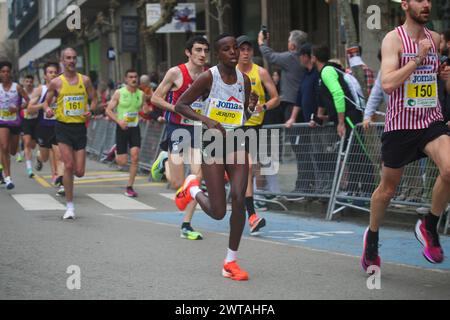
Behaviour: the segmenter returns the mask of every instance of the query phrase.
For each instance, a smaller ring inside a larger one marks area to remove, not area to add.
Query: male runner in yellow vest
[[[279,106],[280,101],[278,93],[275,85],[267,70],[253,63],[254,50],[251,41],[247,36],[243,35],[236,39],[240,50],[239,62],[237,68],[249,77],[251,82],[252,92],[256,93],[259,97],[258,105],[252,115],[245,124],[245,130],[256,130],[257,141],[259,150],[259,131],[264,120],[265,112]],[[259,231],[266,223],[264,218],[260,218],[255,212],[253,194],[253,185],[252,158],[249,153],[249,164],[250,166],[248,178],[248,183],[245,198],[246,207],[249,218],[250,233],[253,234]],[[270,97],[270,101],[266,101],[266,90]]]
[[[55,134],[65,168],[63,182],[65,189],[67,205],[67,210],[62,219],[75,219],[73,196],[74,174],[78,177],[83,177],[85,173],[87,136],[86,119],[90,117],[92,111],[96,109],[98,101],[96,92],[89,77],[79,74],[76,70],[77,54],[75,50],[71,48],[66,48],[61,53],[61,62],[64,68],[63,74],[51,81],[48,87],[48,92],[47,97],[44,103],[43,110],[49,118],[53,117],[55,112],[50,106],[55,95],[57,99]],[[88,97],[91,102],[91,108],[88,107]]]

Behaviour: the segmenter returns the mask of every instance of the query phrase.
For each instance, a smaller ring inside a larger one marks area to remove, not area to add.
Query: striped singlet
[[[432,47],[422,65],[417,68],[403,85],[395,90],[389,97],[388,105],[385,124],[385,132],[389,132],[399,130],[413,130],[426,129],[434,122],[443,120],[442,112],[437,93],[437,80],[439,65],[439,61],[436,46],[429,30],[425,28],[426,37],[431,41]],[[418,44],[413,41],[409,36],[403,26],[398,26],[396,30],[400,37],[402,42],[402,51],[399,68],[402,68],[412,60],[414,60],[418,52]]]

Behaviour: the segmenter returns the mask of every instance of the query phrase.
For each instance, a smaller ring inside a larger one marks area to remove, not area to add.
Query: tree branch
[[[170,22],[173,16],[175,8],[179,1],[173,0],[160,0],[161,12],[161,16],[152,26],[148,27],[144,24],[145,25],[142,29],[142,31],[145,36],[149,36],[153,35],[157,31],[166,24]],[[144,1],[139,1],[138,6],[144,13],[143,17],[147,18],[145,12],[146,8],[145,4],[148,2]]]

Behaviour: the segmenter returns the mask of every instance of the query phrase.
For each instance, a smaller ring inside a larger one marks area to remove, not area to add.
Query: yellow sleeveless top
[[[266,96],[265,92],[260,76],[259,71],[259,67],[257,64],[253,64],[251,71],[246,75],[250,78],[252,91],[259,95],[259,100],[258,104],[262,105],[266,103]],[[245,123],[245,126],[258,126],[262,124],[264,119],[265,111],[260,112],[252,114],[251,118]]]
[[[64,75],[59,75],[62,82],[62,87],[59,93],[58,92],[56,115],[57,121],[65,123],[86,123],[86,118],[82,115],[87,111],[88,97],[87,91],[83,82],[82,75],[78,73],[78,83],[74,85],[70,85]]]

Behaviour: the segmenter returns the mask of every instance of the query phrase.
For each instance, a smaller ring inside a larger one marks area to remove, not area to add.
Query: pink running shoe
[[[424,247],[423,254],[426,260],[433,264],[442,263],[444,259],[444,253],[439,241],[439,236],[437,232],[433,233],[427,230],[425,226],[425,219],[420,219],[417,223],[415,229],[415,235],[417,239]]]
[[[382,266],[381,265],[381,260],[378,254],[378,244],[373,245],[369,246],[367,241],[367,237],[369,229],[369,226],[364,233],[363,248],[363,253],[361,259],[361,265],[365,272],[367,272],[367,270],[370,266],[374,265],[378,267]]]
[[[127,187],[125,194],[128,197],[136,198],[138,195],[134,190],[132,187]]]

